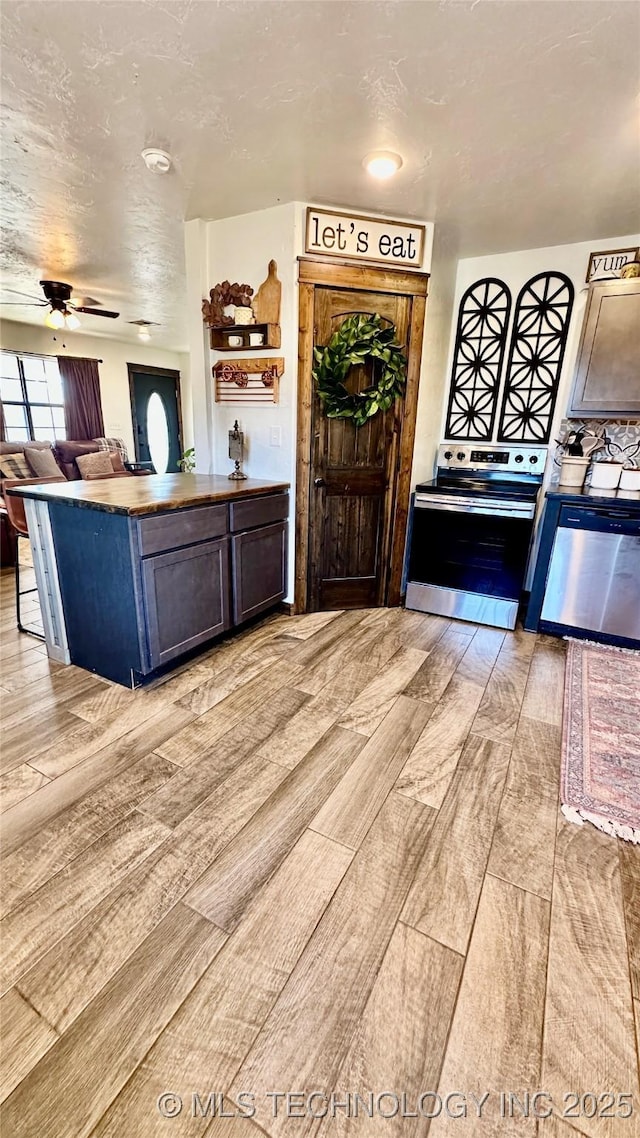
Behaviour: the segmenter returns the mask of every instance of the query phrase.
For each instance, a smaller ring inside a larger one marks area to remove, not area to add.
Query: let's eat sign
[[[322,210],[309,207],[307,211],[305,252],[393,265],[409,266],[417,269],[422,266],[426,226],[346,213]]]

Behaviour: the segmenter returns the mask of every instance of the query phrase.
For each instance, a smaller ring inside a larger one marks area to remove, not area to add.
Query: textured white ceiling
[[[35,293],[41,276],[65,280],[123,314],[116,323],[85,317],[86,331],[136,337],[125,321],[144,318],[160,322],[153,341],[167,347],[185,348],[183,219],[200,216],[218,218],[297,199],[433,219],[464,256],[553,244],[639,229],[639,5],[615,0],[426,2],[216,2],[212,0],[4,0],[2,7],[2,150],[3,284]],[[374,182],[360,166],[364,153],[379,148],[398,150],[406,162],[399,175],[387,184]],[[139,153],[147,145],[165,146],[175,158],[175,170],[165,178],[147,173]],[[41,321],[36,309],[3,308],[5,317]]]

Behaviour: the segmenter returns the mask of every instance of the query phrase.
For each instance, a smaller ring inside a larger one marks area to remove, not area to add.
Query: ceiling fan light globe
[[[81,323],[77,316],[72,312],[67,312],[65,315],[65,324],[67,329],[73,331],[80,327]]]
[[[62,312],[58,309],[53,309],[45,316],[45,323],[50,329],[59,330],[65,327],[65,318]]]

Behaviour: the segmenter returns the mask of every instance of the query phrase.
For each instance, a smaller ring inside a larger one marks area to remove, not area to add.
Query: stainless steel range
[[[438,453],[436,479],[417,486],[413,513],[406,604],[408,608],[506,628],[514,628],[523,591],[539,488],[542,482],[547,451],[545,447],[475,444],[441,444]]]

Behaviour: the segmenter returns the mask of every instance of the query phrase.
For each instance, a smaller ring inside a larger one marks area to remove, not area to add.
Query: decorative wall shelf
[[[279,324],[256,324],[243,325],[230,325],[210,328],[210,345],[213,350],[226,352],[255,351],[261,351],[267,348],[276,349],[281,347],[281,330]],[[260,344],[251,344],[250,335],[262,334],[264,341]],[[229,343],[230,338],[240,337],[241,343],[236,345]]]
[[[215,402],[220,403],[239,403],[270,404],[279,402],[279,381],[284,371],[284,357],[267,357],[257,358],[253,357],[244,359],[220,360],[211,368],[215,385]]]

